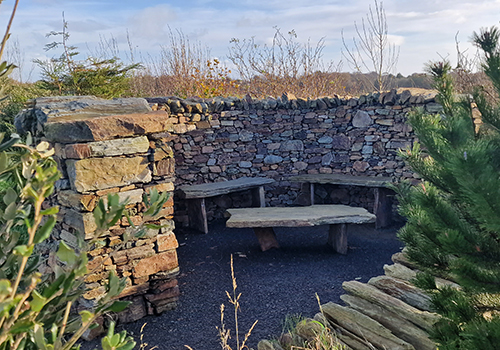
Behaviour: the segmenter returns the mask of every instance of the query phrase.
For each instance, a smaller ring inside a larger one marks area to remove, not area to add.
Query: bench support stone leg
[[[300,202],[299,205],[307,206],[314,205],[314,187],[315,189],[314,183],[304,182],[301,186],[301,192],[300,196],[302,197]]]
[[[347,242],[347,224],[329,224],[329,233],[328,244],[332,246],[335,251],[336,252],[344,255],[347,254],[348,247]]]
[[[376,216],[376,221],[375,225],[376,229],[388,227],[392,224],[392,190],[385,188],[374,188],[375,201],[374,208],[374,212]]]
[[[198,199],[191,199],[187,200],[187,206],[189,221],[189,226],[200,231],[204,233],[208,233],[208,227],[206,209],[205,200],[203,197]]]
[[[259,187],[251,189],[252,201],[252,206],[255,207],[265,207],[265,191],[263,186],[259,186]]]
[[[259,227],[255,227],[254,230],[255,234],[257,237],[262,251],[264,251],[268,250],[272,248],[280,248],[276,238],[276,236],[272,227],[265,227],[263,228]]]
[[[309,192],[311,196],[311,205],[314,205],[314,185],[315,184],[311,183],[309,185]]]

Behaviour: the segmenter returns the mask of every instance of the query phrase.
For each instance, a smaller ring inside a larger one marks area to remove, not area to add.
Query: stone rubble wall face
[[[173,211],[173,195],[175,175],[171,148],[163,138],[142,135],[95,142],[64,144],[56,144],[56,156],[65,176],[59,183],[60,187],[57,196],[57,201],[61,208],[60,213],[59,237],[71,246],[76,245],[78,235],[83,235],[86,241],[97,240],[97,244],[89,253],[89,273],[86,277],[87,291],[84,295],[80,307],[92,307],[95,301],[104,296],[108,273],[113,270],[120,278],[126,278],[127,286],[120,295],[121,299],[133,301],[133,305],[126,311],[118,315],[118,319],[123,322],[135,321],[149,314],[157,314],[175,307],[179,294],[179,290],[176,278],[179,270],[176,249],[178,245],[174,232]],[[127,211],[133,223],[139,225],[144,222],[142,196],[154,187],[160,192],[170,192],[170,198],[158,216],[150,221],[162,225],[162,229],[147,229],[145,234],[140,239],[133,236],[134,230],[125,218],[104,233],[98,235],[92,212],[101,198],[107,203],[107,194],[118,194],[121,201],[128,199]],[[168,150],[161,152],[152,151],[157,149]]]
[[[415,176],[398,155],[398,150],[411,147],[415,139],[411,126],[406,123],[408,113],[418,107],[430,112],[440,111],[441,106],[436,103],[433,96],[411,95],[408,91],[398,94],[394,90],[381,95],[373,94],[345,100],[334,98],[326,98],[310,101],[284,96],[278,100],[214,99],[201,103],[203,113],[192,107],[196,102],[163,98],[148,99],[153,109],[170,111],[172,117],[176,116],[181,124],[196,125],[196,130],[180,135],[173,140],[176,165],[176,184],[181,185],[220,181],[246,176],[262,176],[276,179],[275,185],[266,187],[266,203],[270,206],[283,206],[301,203],[300,184],[288,182],[290,176],[299,174],[338,173],[368,176],[385,176],[401,179],[415,180]],[[331,192],[331,185],[317,186],[316,195],[318,203],[338,203],[362,206],[372,211],[374,200],[372,190],[355,187],[342,187],[341,191]],[[209,219],[222,218],[225,208],[249,206],[248,192],[211,198],[206,202]],[[176,202],[176,222],[186,226],[188,218],[186,209],[181,202]]]

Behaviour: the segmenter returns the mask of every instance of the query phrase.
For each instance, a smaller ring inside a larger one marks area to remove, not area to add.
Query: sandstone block
[[[81,194],[71,190],[66,190],[58,192],[57,197],[58,201],[61,205],[79,210],[88,211],[93,211],[97,203],[98,197],[94,195],[86,194]]]
[[[172,232],[165,234],[161,234],[157,236],[157,242],[158,252],[162,252],[168,250],[175,249],[178,247],[178,243],[175,234]]]
[[[121,202],[125,202],[123,201],[127,200],[127,204],[132,204],[141,203],[142,201],[143,189],[132,189],[134,190],[120,192],[116,193],[118,195],[120,203]],[[108,200],[107,196],[103,196],[105,197],[102,197],[104,203],[107,204]]]
[[[129,158],[94,158],[78,160],[67,160],[66,162],[68,175],[72,189],[81,193],[94,190],[99,190],[119,186],[123,186],[135,183],[145,183],[151,181],[151,173],[148,167],[148,162],[146,158],[142,157],[133,157]]]
[[[160,193],[167,191],[170,192],[174,190],[174,184],[171,182],[167,182],[165,183],[161,183],[153,185],[146,186],[144,187],[146,192],[149,193],[149,191],[153,188],[154,188]]]
[[[85,235],[86,240],[87,239],[93,236],[90,234],[96,231],[97,227],[95,223],[94,217],[92,213],[81,213],[71,209],[68,209],[64,215],[63,222]]]
[[[83,294],[83,298],[90,300],[97,299],[104,296],[106,293],[106,288],[103,286],[102,286],[89,290]]]
[[[142,284],[129,286],[124,288],[123,290],[117,298],[122,298],[127,296],[134,295],[143,294],[147,292],[149,288],[149,283],[144,283]]]
[[[155,252],[153,248],[155,246],[152,244],[147,244],[149,245],[145,245],[125,250],[128,259],[131,260],[141,259],[149,257],[155,254]]]
[[[175,160],[172,158],[165,158],[155,163],[155,167],[154,170],[153,175],[158,176],[172,176],[174,175],[175,167]]]
[[[151,257],[140,260],[137,264],[134,269],[134,276],[139,277],[146,276],[158,273],[158,272],[172,270],[178,266],[177,255],[176,250],[170,250],[155,255]]]

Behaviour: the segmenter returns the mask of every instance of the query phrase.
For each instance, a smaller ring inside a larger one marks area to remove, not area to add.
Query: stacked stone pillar
[[[19,131],[31,130],[37,138],[49,141],[55,148],[55,158],[63,175],[56,185],[57,189],[54,200],[60,206],[59,223],[53,238],[62,240],[76,249],[80,239],[89,244],[89,273],[85,279],[87,289],[80,307],[92,308],[97,300],[105,295],[105,285],[111,270],[128,283],[119,298],[132,301],[131,306],[117,317],[124,322],[137,320],[148,314],[157,314],[175,307],[180,292],[176,278],[179,271],[176,249],[178,245],[174,232],[173,211],[173,195],[175,175],[173,154],[170,144],[172,133],[178,131],[178,118],[171,118],[166,111],[152,112],[144,99],[130,99],[107,101],[89,97],[75,98],[60,97],[35,100],[32,106],[16,119]],[[92,212],[100,199],[107,200],[108,194],[117,194],[121,201],[127,200],[126,210],[134,225],[139,226],[147,221],[162,226],[157,229],[148,228],[140,237],[135,235],[136,229],[124,218],[105,232],[98,232]],[[170,193],[170,197],[156,217],[144,217],[143,195],[153,190]]]

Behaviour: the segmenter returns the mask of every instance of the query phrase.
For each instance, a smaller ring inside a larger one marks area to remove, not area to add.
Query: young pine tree
[[[400,213],[407,218],[407,224],[399,231],[400,238],[406,243],[408,257],[419,265],[424,273],[417,278],[417,283],[433,293],[433,303],[436,310],[444,317],[436,326],[433,336],[441,349],[487,350],[500,348],[500,104],[489,98],[478,88],[470,95],[458,99],[454,97],[450,63],[431,63],[427,69],[434,77],[435,87],[439,92],[438,97],[443,107],[442,115],[427,115],[421,112],[414,113],[409,119],[423,147],[416,143],[413,149],[400,153],[424,181],[420,186],[399,186]],[[472,40],[485,54],[482,68],[500,95],[500,31],[494,27],[473,34]],[[449,287],[437,289],[432,275],[439,275],[453,279],[461,285],[460,291]],[[481,114],[482,124],[477,128],[473,117],[474,105]]]

